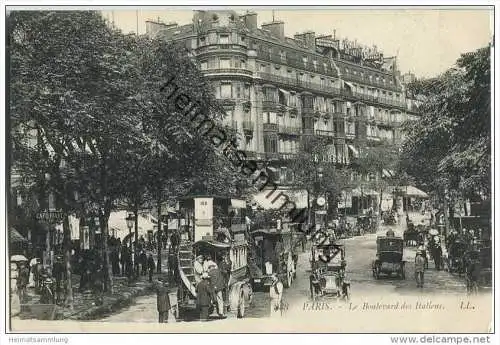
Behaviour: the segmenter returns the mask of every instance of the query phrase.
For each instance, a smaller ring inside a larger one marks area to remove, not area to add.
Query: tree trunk
[[[162,233],[161,212],[161,200],[160,197],[157,201],[158,222],[157,239],[157,249],[158,247],[157,254],[157,273],[161,273],[161,264],[162,260],[161,259],[162,239],[163,238]],[[168,225],[168,218],[167,220],[167,227]]]
[[[109,294],[113,294],[113,275],[112,266],[110,263],[110,259],[108,243],[109,233],[108,223],[110,212],[110,210],[106,210],[104,215],[100,221],[101,226],[101,230],[104,243],[103,242],[104,254],[104,268],[106,277],[105,282],[105,289]]]
[[[72,252],[71,243],[71,235],[68,217],[65,213],[63,221],[63,233],[64,253],[64,257],[66,272],[66,304],[70,310],[73,310],[73,296],[72,279],[71,256],[71,250]]]
[[[135,258],[135,268],[134,268],[136,275],[136,277],[139,277],[139,270],[137,250],[138,242],[138,203],[136,202],[134,206],[134,212],[135,222],[134,237],[135,243],[132,254]]]

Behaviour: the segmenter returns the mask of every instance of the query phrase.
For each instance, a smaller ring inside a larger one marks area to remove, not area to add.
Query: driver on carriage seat
[[[386,237],[395,237],[395,234],[393,230],[391,229],[389,229],[386,233]]]

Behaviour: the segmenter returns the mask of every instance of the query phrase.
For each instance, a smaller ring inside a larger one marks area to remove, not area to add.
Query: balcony
[[[301,129],[300,127],[286,126],[280,125],[279,128],[278,132],[281,134],[288,135],[292,135],[297,136],[301,134]]]
[[[253,132],[254,130],[254,122],[250,121],[243,121],[243,127],[244,131],[248,131]]]
[[[334,137],[334,132],[330,130],[315,130],[315,134],[319,136],[328,137]]]
[[[202,72],[205,76],[222,75],[230,75],[251,77],[253,74],[253,72],[245,68],[238,68],[232,67],[234,68],[215,68],[204,70]]]
[[[247,46],[239,44],[209,44],[211,45],[206,45],[198,47],[196,50],[196,52],[198,56],[203,55],[208,53],[219,52],[225,52],[229,51],[234,52],[246,54],[247,52]]]
[[[303,128],[302,131],[303,134],[306,135],[313,135],[315,134],[315,130],[312,128]]]
[[[266,159],[269,160],[278,160],[280,155],[278,154],[280,153],[274,152],[266,152],[265,155]]]
[[[279,153],[279,155],[282,160],[292,160],[297,158],[298,156],[298,154],[296,153],[284,153],[283,152]]]
[[[264,111],[278,112],[280,104],[276,102],[271,100],[264,100],[262,103],[263,112]]]
[[[353,132],[349,133],[346,133],[345,135],[346,139],[354,139],[356,137],[355,133],[351,133]]]
[[[323,93],[330,95],[341,95],[341,89],[326,85],[299,80],[300,79],[296,78],[275,75],[270,73],[258,72],[257,75],[260,79],[268,81],[282,86],[289,87],[300,88]]]
[[[263,131],[270,132],[278,132],[278,124],[268,123],[264,123],[263,126]]]

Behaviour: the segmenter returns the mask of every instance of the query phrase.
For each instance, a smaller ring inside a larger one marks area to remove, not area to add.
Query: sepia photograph
[[[395,337],[390,343],[490,343],[494,328],[492,112],[495,31],[493,6],[294,6],[147,7],[135,2],[128,7],[29,7],[5,6],[5,201],[6,333],[50,333],[53,342],[65,342],[57,334],[70,333],[461,333],[474,334],[467,338]]]

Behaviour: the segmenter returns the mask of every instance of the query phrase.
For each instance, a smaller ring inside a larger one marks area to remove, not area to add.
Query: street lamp
[[[132,239],[132,229],[135,223],[135,218],[133,213],[129,213],[128,215],[129,216],[125,218],[129,232],[129,248],[131,255],[131,260],[132,268],[130,271],[129,276],[129,278],[134,270],[135,258],[134,251],[132,247],[133,244]]]

